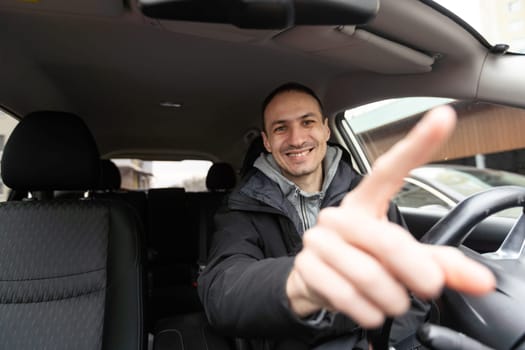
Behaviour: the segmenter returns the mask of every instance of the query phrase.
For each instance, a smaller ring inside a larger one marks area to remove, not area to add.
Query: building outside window
[[[3,152],[4,146],[12,131],[18,122],[15,118],[8,114],[0,110],[0,160]],[[9,194],[9,190],[4,184],[0,177],[0,202],[7,200]]]
[[[507,3],[507,8],[509,12],[517,12],[521,10],[522,6],[522,1],[520,0],[512,0]]]

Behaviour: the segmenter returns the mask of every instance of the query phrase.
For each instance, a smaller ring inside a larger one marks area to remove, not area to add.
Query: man
[[[330,135],[327,119],[323,115],[321,102],[310,88],[294,83],[288,83],[274,90],[263,103],[263,142],[268,154],[261,154],[254,164],[254,168],[231,195],[226,206],[216,217],[217,230],[210,254],[210,262],[199,280],[199,292],[208,317],[212,325],[231,335],[251,339],[252,349],[308,349],[335,339],[344,339],[349,347],[368,348],[365,329],[379,327],[386,317],[403,315],[411,305],[407,289],[419,297],[428,298],[438,295],[443,285],[475,294],[489,292],[496,282],[489,271],[466,258],[455,249],[422,245],[414,240],[397,222],[402,222],[397,210],[389,204],[390,198],[397,192],[409,170],[425,162],[453,129],[455,118],[450,108],[434,111],[402,141],[376,162],[372,174],[361,181],[339,148],[326,145]]]

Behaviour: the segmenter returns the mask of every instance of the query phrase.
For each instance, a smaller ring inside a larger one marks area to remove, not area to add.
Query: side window
[[[0,160],[2,155],[5,144],[11,133],[18,122],[15,118],[8,114],[0,110]],[[0,202],[6,201],[8,197],[10,189],[4,184],[0,176]]]
[[[523,186],[525,179],[525,139],[522,134],[525,129],[525,110],[521,109],[475,101],[463,101],[440,98],[416,98],[394,99],[376,102],[346,111],[344,117],[340,117],[340,130],[355,157],[360,157],[361,170],[368,171],[371,163],[405,135],[421,118],[431,108],[445,104],[451,105],[458,114],[457,126],[451,138],[435,155],[430,164],[413,170],[406,179],[407,184],[394,200],[401,206],[414,207],[434,207],[449,208],[468,196],[494,186],[511,185]],[[431,190],[432,195],[439,194],[437,202],[424,191]],[[415,184],[424,184],[423,188]]]
[[[371,163],[399,140],[404,137],[407,133],[421,118],[425,112],[436,106],[447,104],[452,104],[454,101],[450,99],[438,98],[411,98],[393,99],[376,102],[345,111],[344,118],[355,135],[356,135],[359,146],[363,151],[367,161]],[[441,160],[446,157],[438,153],[435,160]]]

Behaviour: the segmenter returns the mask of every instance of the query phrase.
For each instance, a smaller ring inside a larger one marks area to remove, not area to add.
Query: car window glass
[[[406,182],[402,188],[397,196],[393,200],[397,205],[401,207],[418,208],[428,208],[440,210],[447,210],[451,208],[447,203],[428,191],[412,183]]]
[[[18,122],[19,121],[9,114],[1,110],[0,111],[0,160],[2,155],[5,144],[11,133]],[[8,197],[10,189],[4,184],[0,176],[0,202],[6,201]]]
[[[422,167],[413,170],[411,174],[413,177],[424,179],[438,189],[449,189],[456,192],[458,196],[463,196],[465,197],[481,191],[489,189],[492,186],[473,175],[461,170],[450,167]]]
[[[354,157],[364,157],[362,163],[368,166],[408,132],[428,110],[436,106],[447,104],[452,106],[458,114],[458,124],[450,140],[436,153],[430,165],[413,170],[408,178],[421,183],[456,203],[470,195],[487,189],[494,186],[510,185],[525,186],[525,140],[522,136],[525,128],[525,110],[516,108],[474,101],[464,101],[440,98],[415,97],[380,101],[345,111],[342,132],[352,132],[354,136],[346,139],[356,141],[350,148],[354,150]],[[409,186],[401,192],[396,200],[400,206],[418,207],[414,203],[423,206],[424,202],[420,191]]]
[[[121,176],[121,187],[125,189],[142,190],[152,188],[161,188],[172,187],[183,188],[189,192],[196,192],[207,191],[205,180],[208,171],[212,164],[212,161],[202,160],[162,161],[155,161],[135,159],[112,159],[119,169]]]

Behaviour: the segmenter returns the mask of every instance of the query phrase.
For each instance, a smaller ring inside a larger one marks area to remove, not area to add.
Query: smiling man
[[[314,93],[305,87],[295,84],[287,84],[276,90],[268,97],[264,104],[264,131],[262,135],[265,149],[272,155],[282,175],[304,191],[312,193],[320,191],[323,178],[323,168],[322,163],[327,151],[327,142],[330,136],[330,130],[321,110],[321,104]]]
[[[436,148],[445,141],[454,126],[455,118],[452,109],[435,110],[400,143],[376,162],[373,173],[363,180],[352,167],[349,157],[340,148],[327,145],[330,134],[328,122],[323,114],[321,101],[311,89],[296,83],[287,83],[273,91],[263,103],[263,143],[268,153],[261,153],[216,218],[216,230],[207,267],[199,279],[199,293],[210,323],[227,334],[248,339],[252,350],[287,349],[369,349],[366,329],[380,326],[386,317],[406,314],[392,326],[392,344],[405,340],[406,349],[410,348],[415,327],[425,318],[425,306],[408,295],[407,289],[424,298],[436,296],[444,286],[476,294],[486,293],[494,287],[494,278],[486,269],[467,259],[455,249],[421,245],[403,229],[401,215],[388,201],[397,192],[408,170],[425,162]]]

